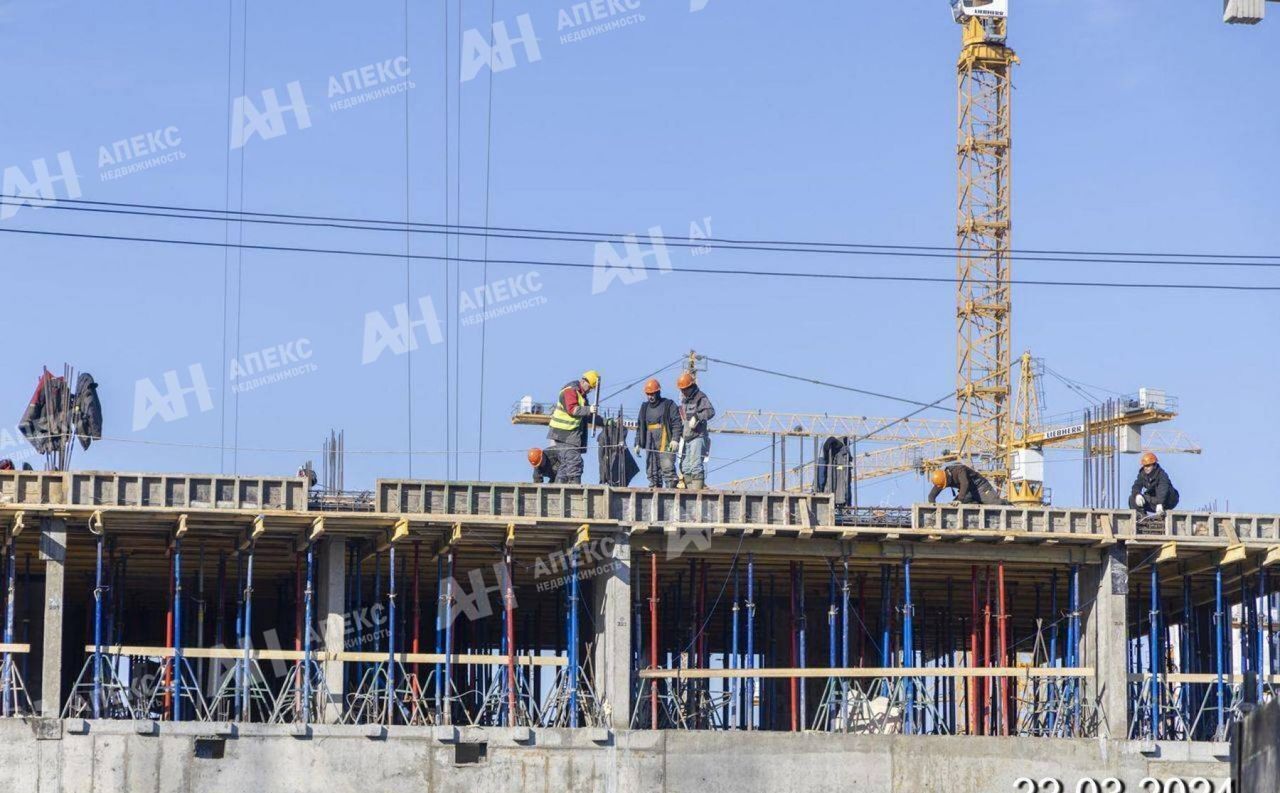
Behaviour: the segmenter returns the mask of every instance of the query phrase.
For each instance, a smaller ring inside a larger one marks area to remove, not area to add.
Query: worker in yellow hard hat
[[[678,447],[678,440],[683,430],[679,410],[674,401],[662,396],[660,382],[651,377],[644,385],[646,400],[640,407],[637,422],[637,439],[634,451],[638,457],[642,451],[648,451],[646,471],[650,487],[676,487],[675,453]]]
[[[544,450],[536,447],[529,449],[526,457],[533,469],[532,481],[536,483],[554,482],[558,465],[558,453],[554,446]]]
[[[595,370],[587,370],[575,381],[570,381],[561,388],[550,420],[548,436],[555,444],[554,453],[557,459],[556,483],[580,483],[583,475],[583,456],[587,443],[588,426],[604,426],[604,420],[597,415],[597,407],[589,400],[588,395],[599,386],[600,374]]]
[[[933,486],[928,497],[929,504],[935,503],[942,490],[949,488],[953,489],[954,498],[952,503],[995,505],[1006,505],[1010,502],[1003,499],[991,484],[988,479],[974,469],[961,463],[954,463],[943,468],[936,468],[930,472],[929,478]]]
[[[1145,452],[1140,459],[1140,468],[1131,489],[1129,508],[1141,511],[1145,514],[1161,514],[1167,509],[1172,509],[1177,506],[1180,496],[1167,473],[1159,464],[1157,456],[1151,452]]]
[[[680,414],[683,424],[682,438],[684,444],[681,472],[688,489],[698,490],[705,488],[705,460],[710,447],[708,424],[715,415],[715,409],[707,396],[700,388],[693,373],[685,370],[677,379],[677,386],[681,392]]]

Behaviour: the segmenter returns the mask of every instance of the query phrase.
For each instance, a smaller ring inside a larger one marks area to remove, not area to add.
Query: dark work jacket
[[[559,463],[556,449],[554,446],[543,450],[543,456],[541,464],[533,469],[533,481],[541,484],[544,480],[548,482],[555,482],[556,470]]]
[[[58,449],[63,440],[63,429],[67,426],[71,395],[65,378],[54,376],[46,370],[39,380],[35,391],[18,425],[19,431],[39,453],[46,454]]]
[[[78,376],[73,407],[73,426],[82,448],[87,450],[93,440],[101,438],[103,429],[102,409],[97,392],[98,385],[89,373],[82,373]]]
[[[697,426],[691,437],[707,436],[709,422],[716,415],[715,410],[706,394],[695,384],[682,394],[682,402],[680,408],[680,414],[683,422],[687,423],[690,418],[697,418]]]
[[[1130,502],[1130,508],[1138,509],[1134,498],[1139,494],[1143,495],[1145,502],[1144,506],[1152,510],[1158,505],[1163,505],[1165,509],[1173,509],[1177,504],[1180,497],[1178,491],[1174,488],[1166,471],[1157,463],[1149,475],[1140,469],[1131,489]]]
[[[817,492],[832,493],[838,505],[849,505],[851,498],[851,463],[849,446],[844,440],[829,436],[823,444],[817,468]]]
[[[601,484],[618,487],[626,487],[639,471],[639,466],[626,444],[627,430],[620,420],[608,420],[599,438],[599,460]]]
[[[953,488],[956,492],[955,502],[966,504],[1000,504],[1001,500],[994,488],[986,478],[970,467],[957,463],[946,467],[947,487]],[[931,489],[928,499],[929,503],[935,503],[938,496],[944,488],[935,486]]]
[[[679,439],[682,428],[679,410],[674,401],[667,398],[659,398],[654,405],[647,400],[641,405],[638,416],[637,437],[642,449],[665,452],[670,441]],[[653,428],[648,425],[658,425]]]

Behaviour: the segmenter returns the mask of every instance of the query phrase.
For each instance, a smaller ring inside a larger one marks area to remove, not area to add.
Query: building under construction
[[[1280,555],[1280,516],[1170,511],[1153,523],[1129,510],[923,504],[903,509],[850,509],[819,493],[657,490],[595,486],[379,480],[368,499],[335,498],[305,479],[72,472],[0,472],[0,527],[4,536],[3,777],[5,789],[210,790],[232,784],[263,790],[542,790],[691,790],[713,777],[748,789],[1007,790],[1021,777],[1063,780],[1224,779],[1227,729],[1279,682],[1273,568]]]
[[[1006,0],[953,0],[963,39],[958,63],[956,356],[953,421],[722,411],[711,431],[773,438],[774,460],[769,474],[704,491],[587,485],[378,479],[368,493],[343,492],[340,453],[320,485],[308,475],[259,477],[67,470],[65,455],[43,471],[0,471],[0,579],[4,605],[0,668],[0,790],[173,791],[695,791],[1000,791],[1225,790],[1229,729],[1280,688],[1280,515],[1168,510],[1147,519],[1119,502],[1119,454],[1153,449],[1196,450],[1178,439],[1163,447],[1141,429],[1173,418],[1177,402],[1151,389],[1055,424],[1039,419],[1034,358],[1013,356],[1011,340],[1011,69],[1018,59],[1005,42]],[[926,470],[961,461],[984,473],[1013,503],[877,506],[859,503],[856,482],[882,475]],[[1042,452],[1056,445],[1083,451],[1083,507],[1048,505]],[[827,436],[849,445],[848,493],[831,486],[832,464],[818,449]],[[551,409],[527,400],[513,412],[516,424],[546,424]],[[1231,0],[1228,19],[1259,22],[1263,4]]]

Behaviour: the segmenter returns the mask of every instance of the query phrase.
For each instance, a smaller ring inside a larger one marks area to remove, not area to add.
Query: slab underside
[[[1008,738],[875,736],[773,733],[623,732],[462,728],[456,732],[434,728],[392,727],[388,733],[372,733],[368,727],[316,727],[303,736],[287,726],[246,725],[230,737],[216,738],[213,725],[163,725],[147,731],[130,722],[48,722],[38,731],[20,720],[0,721],[0,790],[53,792],[136,793],[186,792],[335,793],[589,791],[778,793],[782,791],[953,791],[961,793],[1020,790],[1018,778],[1058,780],[1070,792],[1086,777],[1102,784],[1118,778],[1127,790],[1139,790],[1143,779],[1209,779],[1216,791],[1228,774],[1225,745]],[[458,744],[485,743],[483,760],[460,764]]]

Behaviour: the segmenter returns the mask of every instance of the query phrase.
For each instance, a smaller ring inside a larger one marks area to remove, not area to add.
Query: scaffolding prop
[[[25,654],[30,647],[20,648],[15,644],[15,611],[17,590],[16,541],[24,526],[21,516],[14,520],[14,525],[4,536],[5,600],[5,617],[3,639],[4,648],[3,659],[0,663],[0,717],[28,716],[34,714],[33,706],[14,657],[18,653]]]
[[[503,606],[501,617],[499,655],[503,659],[500,673],[492,676],[484,694],[474,723],[510,727],[531,725],[537,722],[537,715],[531,708],[534,698],[533,686],[528,676],[518,668],[516,661],[517,650],[515,626],[516,602],[513,577],[514,565],[515,525],[508,524],[499,570]]]
[[[424,709],[420,695],[421,687],[398,656],[398,603],[396,553],[398,541],[409,534],[408,520],[402,517],[392,530],[385,547],[387,552],[387,588],[388,638],[386,656],[365,671],[359,684],[349,699],[348,710],[344,718],[347,723],[392,725],[397,724],[419,725],[434,723],[434,717]],[[375,582],[375,595],[380,587]]]
[[[303,617],[295,631],[295,649],[303,651],[303,657],[293,663],[286,675],[269,721],[275,723],[291,722],[302,725],[310,725],[317,714],[323,719],[326,703],[331,699],[326,677],[321,666],[315,659],[313,625],[314,573],[314,543],[324,534],[324,518],[319,517],[314,520],[305,544],[305,572],[304,587],[301,597]]]
[[[275,709],[275,695],[258,660],[254,655],[252,644],[252,608],[254,585],[253,573],[257,538],[265,531],[264,517],[259,515],[237,550],[237,577],[240,593],[237,608],[236,631],[240,657],[225,670],[209,705],[210,718],[220,721],[233,720],[243,722],[268,721]]]
[[[163,720],[182,721],[185,715],[184,703],[190,706],[192,718],[197,721],[207,721],[209,717],[208,707],[200,687],[199,679],[189,661],[184,657],[182,641],[182,539],[187,531],[186,515],[182,515],[170,543],[169,550],[171,572],[170,579],[170,605],[166,620],[168,652],[161,659],[156,685],[150,691],[141,715]]]
[[[134,719],[139,717],[139,708],[134,703],[132,690],[120,679],[118,671],[119,655],[113,653],[111,663],[106,663],[103,640],[104,618],[104,600],[109,593],[104,577],[104,552],[106,533],[101,512],[95,511],[86,524],[95,538],[95,575],[93,592],[93,625],[94,647],[78,675],[63,710],[62,718]]]
[[[585,524],[579,528],[576,538],[568,550],[569,573],[565,596],[566,613],[566,647],[567,665],[558,671],[550,696],[540,715],[541,726],[558,727],[601,726],[604,722],[603,706],[593,688],[589,651],[585,663],[581,661],[580,651],[583,645],[579,634],[580,592],[578,565],[579,549],[589,541],[589,526]]]

